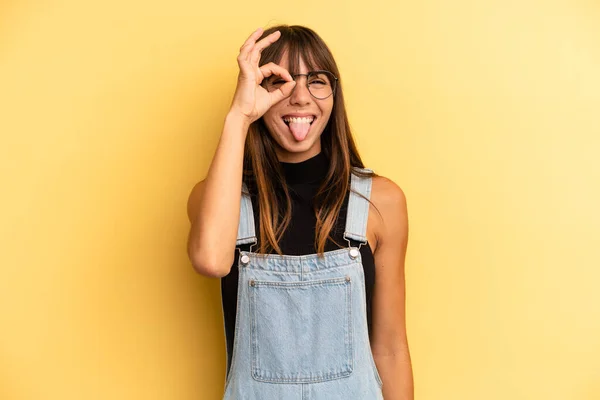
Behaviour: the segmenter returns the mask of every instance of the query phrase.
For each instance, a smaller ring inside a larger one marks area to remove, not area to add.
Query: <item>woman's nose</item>
[[[306,84],[306,77],[302,76],[295,77],[296,84],[291,94],[290,99],[290,103],[295,104],[305,104],[311,102],[311,95]]]

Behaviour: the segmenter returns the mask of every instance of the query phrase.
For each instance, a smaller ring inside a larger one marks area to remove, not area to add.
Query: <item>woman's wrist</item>
[[[245,141],[251,123],[247,116],[231,111],[225,116],[225,122],[223,128],[223,134],[229,135],[233,134],[233,135],[242,137]]]
[[[242,113],[233,109],[231,109],[228,113],[225,118],[225,125],[244,130],[245,134],[247,132],[251,123],[250,119]]]

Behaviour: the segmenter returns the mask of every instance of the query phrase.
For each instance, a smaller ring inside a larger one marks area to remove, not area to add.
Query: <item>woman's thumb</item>
[[[296,84],[297,83],[294,80],[287,82],[284,84],[278,89],[270,93],[271,95],[272,104],[274,104],[290,96]]]

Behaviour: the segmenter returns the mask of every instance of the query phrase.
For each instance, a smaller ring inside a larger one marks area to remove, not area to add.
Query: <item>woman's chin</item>
[[[282,147],[286,150],[292,152],[303,152],[308,150],[315,145],[314,141],[311,137],[307,137],[303,140],[299,141],[291,135],[284,137],[283,143],[284,142]]]
[[[316,143],[308,138],[301,142],[297,142],[292,139],[291,141],[284,141],[283,145],[279,144],[276,152],[280,161],[297,162],[312,157],[320,152],[320,143]]]

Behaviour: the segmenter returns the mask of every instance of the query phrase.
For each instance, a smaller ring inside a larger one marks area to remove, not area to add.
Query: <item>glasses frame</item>
[[[292,79],[296,80],[296,77],[302,76],[306,77],[306,87],[310,94],[315,98],[319,100],[324,100],[330,97],[335,95],[337,88],[338,77],[335,76],[331,71],[325,70],[313,70],[315,71],[310,71],[306,74],[299,74],[291,75]],[[325,97],[318,97],[314,95],[311,91],[309,86],[309,82],[308,78],[311,76],[317,75],[320,73],[325,73],[330,74],[333,79],[332,83],[333,85],[331,94]],[[267,82],[264,83],[267,84]]]

